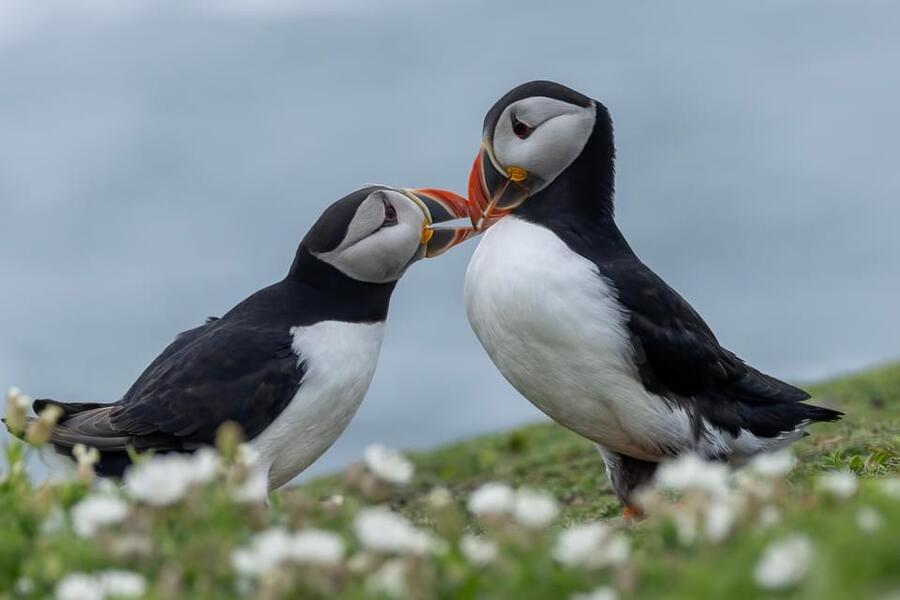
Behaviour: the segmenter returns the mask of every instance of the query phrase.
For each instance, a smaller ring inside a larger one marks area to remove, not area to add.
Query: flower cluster
[[[203,448],[191,454],[168,454],[138,463],[126,471],[125,486],[130,496],[136,500],[155,506],[168,506],[180,500],[192,485],[209,483],[216,475],[219,465],[219,458],[215,451],[209,448]]]
[[[795,535],[786,539],[775,542],[766,548],[754,570],[754,579],[761,588],[769,590],[788,588],[793,586],[800,582],[806,574],[812,561],[813,549],[812,543],[808,537],[801,535]]]
[[[778,518],[778,508],[767,504],[795,463],[794,457],[786,450],[775,453],[759,455],[742,471],[734,472],[725,463],[705,460],[695,454],[686,454],[661,464],[656,473],[653,484],[639,492],[638,502],[646,514],[666,519],[674,524],[679,542],[684,545],[691,545],[700,537],[710,542],[721,543],[727,539],[740,521],[758,515],[761,521],[774,523]],[[668,501],[671,493],[681,498],[676,504]]]
[[[397,490],[409,485],[412,481],[415,471],[414,465],[402,454],[381,444],[374,444],[367,447],[364,452],[364,460],[360,463],[354,464],[347,470],[346,481],[352,487],[358,490],[371,501],[380,502],[389,499]]]
[[[784,495],[785,480],[796,464],[796,458],[786,450],[756,456],[744,470],[734,472],[720,462],[706,461],[694,455],[686,455],[662,464],[657,471],[653,486],[640,493],[640,501],[647,514],[667,519],[675,525],[679,541],[686,545],[694,543],[701,535],[711,543],[723,543],[741,522],[751,522],[764,528],[778,525],[782,512],[775,502]],[[754,570],[754,579],[761,589],[771,590],[790,588],[800,583],[808,571],[814,555],[814,545],[808,536],[796,534],[784,539],[773,541],[763,552]],[[827,471],[816,478],[818,489],[838,500],[846,500],[856,494],[859,486],[857,478],[851,471]],[[870,507],[862,507],[855,517],[860,529],[872,533],[880,528],[881,518],[879,513]],[[675,493],[680,497],[677,503],[668,502],[665,493]]]
[[[421,555],[440,548],[440,544],[436,538],[428,532],[417,528],[404,517],[383,507],[363,508],[356,516],[354,522],[354,531],[363,547],[374,552]]]
[[[108,598],[123,599],[140,598],[145,595],[147,586],[144,577],[137,573],[120,570],[107,570],[99,573],[91,574],[77,572],[68,574],[59,581],[55,589],[55,600],[104,600]]]
[[[385,482],[397,485],[406,485],[410,483],[414,474],[414,468],[411,462],[400,453],[380,444],[375,444],[367,447],[364,453],[365,464],[372,474]]]
[[[281,528],[272,528],[255,535],[248,546],[239,548],[232,552],[231,563],[236,572],[243,575],[258,576],[290,563],[322,567],[338,565],[344,556],[345,548],[343,539],[335,533],[318,529],[302,530],[292,534]]]
[[[108,494],[93,494],[86,497],[71,508],[71,515],[74,528],[77,534],[82,537],[92,537],[101,527],[118,523],[124,520],[129,510],[128,504],[122,499],[114,495]]]
[[[868,558],[869,547],[890,546],[900,519],[900,478],[867,482],[833,459],[834,469],[813,475],[797,486],[796,457],[784,451],[759,456],[739,470],[689,454],[659,465],[654,481],[637,495],[644,520],[603,519],[618,508],[609,501],[591,504],[575,495],[491,480],[478,486],[445,478],[446,485],[423,490],[423,482],[438,479],[433,473],[416,474],[411,460],[381,444],[368,447],[362,461],[350,469],[343,485],[334,479],[275,494],[268,505],[268,478],[252,445],[242,444],[240,431],[224,431],[217,438],[219,452],[206,448],[193,453],[142,457],[127,471],[123,486],[93,477],[100,453],[82,445],[73,450],[79,472],[75,481],[49,481],[35,488],[24,471],[24,445],[7,448],[9,467],[0,477],[0,493],[19,499],[11,505],[28,545],[15,546],[21,567],[0,556],[0,581],[18,597],[54,597],[58,600],[157,597],[358,597],[425,598],[446,595],[497,597],[547,596],[581,600],[615,600],[620,596],[665,595],[669,590],[659,573],[703,557],[714,570],[729,561],[740,563],[740,586],[752,581],[761,595],[811,591],[825,571],[841,567],[834,557],[848,539]],[[22,432],[30,427],[39,442],[53,420],[24,416],[30,400],[16,389],[8,394],[8,411],[21,411]],[[805,511],[816,509],[831,526],[842,525],[841,535],[826,537],[807,525]]]
[[[503,483],[492,482],[483,485],[472,494],[468,502],[468,509],[475,515],[486,520],[510,518],[526,527],[534,529],[544,528],[555,520],[559,513],[559,508],[556,499],[549,493],[524,487],[517,490]]]
[[[554,558],[565,565],[593,569],[624,565],[629,558],[630,550],[630,543],[627,537],[621,532],[616,532],[609,526],[601,522],[593,522],[572,527],[562,532],[559,536],[553,551]]]

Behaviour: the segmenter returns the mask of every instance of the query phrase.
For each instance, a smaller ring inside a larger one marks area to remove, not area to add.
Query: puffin
[[[236,422],[259,457],[254,468],[264,469],[270,490],[285,484],[315,461],[343,432],[364,398],[376,367],[392,292],[407,268],[421,258],[437,256],[469,236],[469,228],[437,228],[432,225],[469,215],[465,198],[437,189],[399,189],[377,185],[358,190],[329,205],[302,240],[285,278],[254,293],[221,316],[180,334],[152,362],[120,399],[110,404],[90,402],[66,403],[48,399],[35,400],[33,407],[37,414],[51,404],[63,411],[49,441],[56,453],[71,457],[76,443],[99,449],[98,475],[120,477],[131,463],[131,452],[188,452],[214,444],[217,429],[225,422]]]
[[[499,99],[485,115],[481,146],[470,173],[468,191],[472,224],[483,235],[470,261],[465,278],[465,304],[471,327],[494,364],[511,385],[550,418],[597,444],[614,491],[628,517],[638,513],[635,491],[650,481],[661,461],[687,453],[740,466],[759,453],[781,449],[802,436],[809,423],[839,420],[841,412],[805,403],[809,393],[757,370],[719,343],[714,333],[688,302],[638,258],[617,226],[614,216],[615,147],[610,113],[602,103],[553,81],[533,81],[516,87]]]

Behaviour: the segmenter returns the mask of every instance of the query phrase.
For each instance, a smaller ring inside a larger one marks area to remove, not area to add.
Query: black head
[[[466,238],[436,233],[431,224],[468,216],[468,205],[464,199],[450,192],[432,189],[420,190],[398,189],[382,186],[370,186],[354,192],[338,200],[325,210],[303,239],[292,272],[299,267],[302,258],[308,256],[328,265],[348,277],[359,282],[381,284],[396,282],[413,262],[421,258],[435,256]]]
[[[571,208],[612,216],[612,199],[614,187],[614,145],[612,123],[607,109],[601,103],[565,86],[550,81],[533,81],[514,88],[494,104],[485,117],[481,150],[476,158],[469,180],[469,202],[481,212],[478,228],[483,229],[507,214],[533,208],[543,199],[552,198],[555,203],[564,195]]]

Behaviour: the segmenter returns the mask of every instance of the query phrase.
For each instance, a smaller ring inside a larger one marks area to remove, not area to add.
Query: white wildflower
[[[609,527],[599,522],[574,526],[561,532],[558,538],[553,552],[555,559],[566,565],[575,566],[583,565],[594,556],[599,548],[604,545],[611,533]]]
[[[236,549],[232,552],[231,559],[232,566],[236,572],[245,575],[258,575],[273,570],[285,562],[290,558],[292,550],[292,537],[282,528],[271,528],[254,536],[249,546]]]
[[[291,536],[282,528],[275,527],[263,531],[254,536],[252,547],[253,546],[259,560],[265,565],[275,565],[286,560],[290,556],[291,548]]]
[[[67,575],[56,584],[55,589],[55,600],[104,600],[105,594],[102,584],[96,577],[87,574],[75,572]]]
[[[83,444],[78,443],[73,446],[72,451],[72,455],[75,459],[76,463],[76,470],[78,478],[87,483],[95,479],[95,465],[100,461],[100,453],[98,449],[94,447],[88,447]]]
[[[73,456],[80,467],[91,467],[99,462],[100,456],[99,450],[94,447],[88,447],[83,444],[78,443],[73,446],[72,451]]]
[[[344,542],[341,537],[331,532],[317,529],[308,529],[294,534],[290,542],[288,553],[291,559],[297,563],[314,565],[329,566],[338,564],[344,556]]]
[[[697,537],[697,518],[694,512],[681,510],[674,513],[673,518],[676,529],[678,539],[681,544],[687,546],[693,544]]]
[[[235,548],[231,554],[231,566],[236,573],[247,576],[255,576],[263,572],[255,553],[251,549],[245,548]]]
[[[151,463],[146,465],[140,465],[133,467],[126,472],[125,485],[128,493],[136,500],[157,506],[167,506],[175,503],[182,499],[187,490],[188,486],[180,474],[164,465]]]
[[[796,459],[790,450],[785,449],[780,451],[762,453],[753,458],[749,465],[750,469],[761,476],[769,478],[780,478],[786,476],[794,467],[796,463]]]
[[[7,394],[7,402],[15,406],[15,408],[27,411],[31,407],[32,399],[21,391],[18,387],[9,387]]]
[[[513,509],[513,517],[521,524],[534,529],[540,529],[546,527],[555,519],[559,512],[558,504],[554,497],[548,493],[521,487],[516,493]]]
[[[732,506],[726,501],[717,500],[710,503],[704,508],[704,529],[707,539],[716,543],[723,541],[731,531],[735,521],[735,512]]]
[[[238,446],[236,454],[236,462],[245,467],[251,467],[256,465],[260,458],[260,454],[258,450],[250,444],[243,443]]]
[[[220,458],[217,452],[211,447],[204,447],[194,452],[187,460],[188,474],[191,483],[198,484],[203,484],[208,483],[215,478],[219,470],[220,462]]]
[[[404,517],[383,507],[361,509],[354,520],[354,530],[361,544],[370,551],[403,554],[407,553],[421,555],[435,548],[434,538],[428,533],[417,528]]]
[[[93,485],[93,490],[96,494],[118,496],[121,489],[119,485],[112,480],[104,478],[95,481]]]
[[[865,532],[871,534],[877,532],[883,526],[883,520],[881,515],[877,510],[870,506],[863,506],[858,511],[856,515],[856,522],[859,528]]]
[[[27,412],[32,403],[31,398],[23,394],[19,388],[11,387],[7,393],[6,402],[6,411],[4,420],[9,430],[17,434],[21,434],[25,428],[27,420]]]
[[[590,592],[584,593],[577,593],[570,597],[570,600],[617,600],[618,596],[617,592],[613,588],[606,586],[602,586]]]
[[[365,465],[373,474],[381,480],[396,485],[406,485],[411,481],[414,473],[414,465],[400,453],[379,444],[373,444],[366,448],[364,454]]]
[[[191,484],[198,482],[197,478],[198,474],[190,457],[180,455],[172,453],[153,458],[137,464],[128,469],[125,476],[125,486],[130,495],[137,500],[156,506],[165,506],[170,505],[182,499]]]
[[[470,497],[468,503],[468,510],[477,516],[498,515],[504,515],[508,514],[513,510],[515,503],[515,492],[510,486],[500,483],[487,483],[478,488]]]
[[[754,571],[754,580],[760,588],[772,590],[792,587],[803,579],[808,571],[813,557],[813,544],[805,535],[795,535],[780,541],[770,544],[764,551]]]
[[[46,443],[50,438],[53,430],[63,413],[63,409],[59,406],[55,404],[49,404],[40,410],[39,415],[37,420],[31,423],[26,432],[25,438],[28,443],[35,446],[40,446]]]
[[[363,551],[355,554],[348,558],[346,562],[347,567],[352,573],[359,574],[363,574],[369,572],[377,563],[377,557],[371,553]]]
[[[606,545],[605,550],[598,559],[598,563],[602,566],[622,566],[627,562],[630,556],[630,549],[631,547],[629,539],[623,534],[619,533],[615,533],[609,539]]]
[[[249,473],[244,481],[234,488],[231,492],[231,497],[235,502],[242,503],[263,503],[267,501],[268,497],[268,476],[264,471],[256,469]]]
[[[858,482],[856,477],[852,472],[845,470],[840,471],[832,471],[824,473],[818,476],[817,481],[818,487],[828,493],[841,500],[847,499],[856,493],[858,486]]]
[[[655,476],[655,485],[660,489],[677,491],[700,490],[712,495],[720,494],[728,490],[729,480],[729,469],[724,463],[718,462],[706,461],[694,454],[685,454],[673,460],[663,462],[659,467]]]
[[[448,489],[444,487],[436,487],[427,495],[427,501],[431,508],[437,510],[441,510],[450,506],[453,504],[453,499],[452,495]]]
[[[626,537],[620,534],[613,534],[611,529],[603,523],[595,522],[572,527],[560,533],[553,551],[554,558],[565,565],[574,567],[599,568],[624,564],[628,559],[630,552],[630,545]]]
[[[770,505],[766,505],[759,511],[758,520],[759,524],[765,527],[771,527],[776,525],[781,522],[781,513],[777,507]]]
[[[34,582],[31,578],[25,577],[20,577],[14,582],[13,590],[17,596],[30,596],[34,591]]]
[[[138,598],[144,596],[146,592],[146,582],[143,576],[134,572],[123,570],[108,570],[100,573],[97,578],[103,591],[105,596],[111,596],[117,598]]]
[[[881,489],[884,494],[893,498],[900,500],[900,478],[896,477],[882,479],[879,483]]]
[[[72,507],[71,514],[74,529],[80,537],[92,537],[100,527],[121,522],[128,515],[128,504],[123,500],[117,497],[108,495],[89,495]]]
[[[498,555],[498,547],[495,541],[484,537],[479,537],[469,534],[465,534],[460,541],[460,549],[462,553],[470,563],[479,566],[483,566],[491,563],[495,561]]]
[[[108,597],[123,598],[137,598],[146,594],[146,581],[142,575],[130,571],[120,570],[108,570],[93,575],[82,573],[70,573],[57,583],[55,590],[55,600],[103,600]]]
[[[378,570],[366,579],[366,584],[368,591],[374,595],[382,595],[400,599],[408,597],[408,591],[406,571],[404,563],[401,559],[392,559],[383,564]]]

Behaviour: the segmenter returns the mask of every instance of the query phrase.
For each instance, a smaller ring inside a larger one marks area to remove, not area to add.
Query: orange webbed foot
[[[643,513],[639,508],[632,506],[625,506],[622,513],[622,517],[626,522],[633,523],[639,520],[643,517]]]

